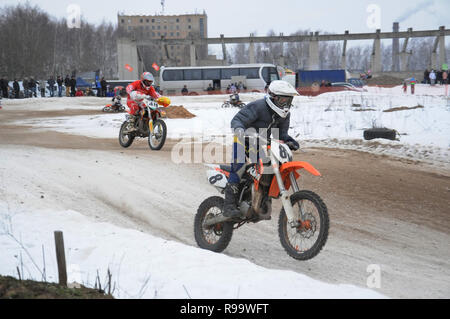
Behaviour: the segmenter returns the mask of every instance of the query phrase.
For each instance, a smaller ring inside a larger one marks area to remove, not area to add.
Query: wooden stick
[[[58,268],[59,280],[59,284],[63,286],[67,286],[67,273],[66,266],[65,253],[64,246],[63,233],[60,231],[55,231],[54,233],[55,241],[56,253]]]

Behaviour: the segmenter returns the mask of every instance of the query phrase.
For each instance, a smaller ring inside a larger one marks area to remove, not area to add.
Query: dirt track
[[[395,298],[450,298],[450,172],[438,170],[419,163],[352,151],[325,149],[309,149],[296,155],[297,159],[311,163],[323,174],[321,178],[303,175],[301,187],[316,192],[323,198],[329,209],[331,221],[330,236],[324,249],[313,261],[301,262],[290,259],[282,249],[277,236],[277,221],[280,202],[275,202],[274,215],[271,221],[255,225],[245,226],[236,232],[226,254],[236,257],[245,258],[257,264],[272,268],[289,269],[328,282],[338,284],[352,284],[365,287],[368,275],[367,267],[372,264],[381,265],[382,279],[380,292]],[[14,112],[2,110],[0,114],[0,144],[27,145],[56,149],[89,149],[115,152],[122,151],[116,139],[96,139],[53,132],[43,132],[11,125],[6,121],[20,116],[33,117],[46,117],[63,115],[57,112]],[[150,152],[146,143],[137,143],[128,151],[150,157],[163,158],[170,162],[171,149],[177,141],[168,141],[162,152]],[[162,235],[168,238],[180,240],[191,245],[195,245],[190,224],[183,236],[168,231]],[[189,165],[189,169],[195,170],[200,175],[204,169],[201,165]],[[72,111],[72,115],[92,114],[88,111]],[[149,229],[159,229],[161,225],[148,225]],[[211,187],[211,196],[217,195]]]

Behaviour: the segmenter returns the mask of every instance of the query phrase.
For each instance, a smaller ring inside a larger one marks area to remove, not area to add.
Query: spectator
[[[54,97],[54,89],[55,81],[52,75],[48,81],[47,81],[49,86],[50,96],[50,97]]]
[[[75,78],[73,75],[70,81],[71,94],[70,95],[71,97],[75,97],[76,93],[76,83],[77,83]]]
[[[41,97],[44,98],[45,98],[46,94],[46,82],[45,80],[41,80],[37,83],[39,83],[39,88],[41,93]]]
[[[62,77],[60,76],[58,76],[56,81],[58,86],[58,97],[62,97],[63,81]]]
[[[16,78],[13,83],[13,85],[14,95],[15,99],[19,99],[20,97],[20,86]]]
[[[210,92],[214,90],[214,89],[210,83],[207,89],[208,92]]]
[[[411,93],[413,95],[415,94],[415,90],[416,80],[414,77],[410,79]]]
[[[435,84],[436,78],[436,74],[434,70],[433,69],[430,73],[429,77],[431,86],[434,86]]]
[[[4,98],[8,98],[9,94],[8,89],[9,89],[8,84],[8,80],[6,78],[2,78],[1,80],[0,78],[0,87],[1,93],[3,97]]]
[[[322,80],[321,85],[320,83],[320,87],[326,87],[326,83],[325,80]]]
[[[430,82],[430,73],[427,68],[424,73],[424,84],[429,84]]]
[[[442,76],[443,80],[443,84],[449,84],[448,77],[448,70],[444,70]]]
[[[36,94],[37,86],[36,82],[33,77],[31,77],[29,83],[30,97],[37,97],[37,92]]]
[[[81,89],[77,89],[75,96],[77,97],[81,97],[84,96],[84,95]]]
[[[442,74],[443,76],[442,72],[443,74],[442,69],[441,71],[437,71],[436,74],[436,83],[438,84],[442,84]]]
[[[102,97],[106,97],[107,93],[107,82],[103,76],[100,82],[101,88],[101,95]]]
[[[184,85],[183,89],[181,91],[182,95],[188,95],[189,91],[188,93],[187,85]]]
[[[234,83],[232,83],[230,87],[230,91],[233,95],[234,94],[237,92],[237,89]]]
[[[70,95],[70,90],[71,84],[70,86],[71,79],[70,81],[69,75],[66,75],[64,82],[64,83],[66,90],[66,97],[69,97]]]

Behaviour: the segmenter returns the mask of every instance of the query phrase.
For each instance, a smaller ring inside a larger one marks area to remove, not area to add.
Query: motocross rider
[[[153,86],[154,80],[153,75],[149,72],[145,72],[141,75],[141,79],[132,83],[127,86],[126,90],[128,95],[127,104],[129,108],[130,119],[129,122],[131,127],[132,127],[131,131],[136,130],[135,125],[135,121],[137,120],[140,107],[143,107],[142,103],[146,95],[150,96],[156,100],[162,97],[157,93]]]
[[[250,103],[245,107],[239,111],[231,121],[231,127],[234,132],[233,161],[229,178],[225,189],[224,216],[233,218],[240,217],[241,213],[237,206],[239,187],[241,178],[245,172],[245,151],[249,149],[245,145],[245,140],[244,131],[250,128],[254,128],[257,132],[269,128],[271,123],[275,122],[272,128],[279,128],[279,139],[287,144],[294,151],[300,148],[299,143],[287,134],[290,127],[290,109],[294,96],[299,95],[293,86],[287,82],[283,81],[273,81],[268,88],[268,94],[262,99]],[[267,131],[267,136],[271,133]]]

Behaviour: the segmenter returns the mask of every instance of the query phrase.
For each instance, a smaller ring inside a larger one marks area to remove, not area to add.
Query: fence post
[[[58,268],[59,280],[59,284],[65,286],[67,286],[67,276],[66,263],[64,246],[63,233],[62,231],[55,231],[54,234],[55,239],[56,255]]]

